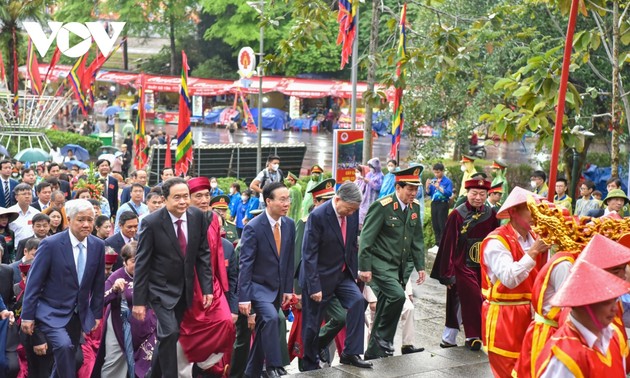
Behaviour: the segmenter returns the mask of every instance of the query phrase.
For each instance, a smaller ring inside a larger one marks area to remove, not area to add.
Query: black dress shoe
[[[340,363],[345,364],[353,365],[353,366],[361,368],[372,368],[372,363],[367,361],[362,360],[360,356],[358,355],[348,355],[344,353],[342,353],[340,359]]]
[[[393,343],[384,340],[379,337],[375,336],[374,337],[377,345],[384,351],[388,354],[393,355],[394,351]]]
[[[439,344],[441,348],[448,348],[457,347],[457,344],[452,344],[447,342],[443,340],[442,340],[440,344]]]
[[[323,347],[319,352],[319,357],[320,361],[326,363],[330,364],[330,353],[328,347]]]
[[[367,353],[364,354],[364,359],[365,361],[378,359],[383,357],[379,356],[378,356]]]
[[[276,368],[268,368],[266,371],[266,377],[269,378],[278,378],[281,376],[279,372]]]
[[[472,351],[478,351],[480,350],[482,346],[482,341],[479,339],[478,338],[474,339],[466,340],[465,344],[468,349]]]
[[[405,345],[401,347],[401,352],[403,355],[406,354],[416,353],[424,351],[424,348],[420,347],[417,348],[412,345]]]
[[[276,369],[281,376],[288,375],[287,371],[283,368],[285,367],[280,367]]]

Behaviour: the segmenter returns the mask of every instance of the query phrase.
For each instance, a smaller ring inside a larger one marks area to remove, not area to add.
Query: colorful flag
[[[83,87],[82,80],[84,75],[85,69],[85,65],[87,57],[87,53],[79,58],[77,60],[72,67],[68,76],[70,80],[71,87],[78,102],[84,116],[88,116],[88,104],[85,92],[83,91]]]
[[[337,20],[339,24],[339,31],[337,39],[337,45],[342,45],[341,58],[341,70],[347,64],[350,56],[351,56],[353,48],[353,43],[356,36],[356,24],[357,18],[356,16],[359,0],[339,0],[339,11]]]
[[[182,68],[179,106],[178,129],[177,136],[178,142],[176,150],[176,156],[175,175],[186,175],[193,158],[192,152],[192,136],[190,124],[191,102],[187,85],[188,73],[189,67],[187,63],[187,58],[185,53],[182,49]]]
[[[144,74],[140,72],[140,83],[138,89],[139,102],[138,105],[138,111],[136,121],[135,144],[134,142],[135,152],[135,157],[134,164],[136,169],[144,169],[147,163],[147,148],[145,128],[145,104]]]
[[[405,73],[402,67],[402,62],[405,58],[406,54],[406,4],[404,4],[401,13],[399,42],[397,56],[397,66],[396,75],[399,81],[399,84],[395,90],[392,127],[392,144],[390,152],[390,158],[396,159],[400,143],[401,134],[403,129],[404,123],[403,105],[402,104],[403,88],[399,80],[404,77]]]
[[[61,54],[61,52],[58,47],[56,47],[48,67],[46,74],[44,78],[44,86],[45,88],[50,73],[54,68],[59,61]]]
[[[8,87],[6,79],[6,74],[5,67],[1,51],[0,52],[0,79],[5,87],[9,88]]]
[[[166,132],[166,145],[165,154],[164,167],[167,168],[173,167],[172,166],[171,145],[171,139],[170,135]]]
[[[31,39],[29,38],[27,50],[27,72],[30,83],[31,89],[35,94],[40,95],[42,92],[42,80],[39,71],[39,67],[34,47]]]
[[[257,132],[257,128],[254,119],[241,91],[239,91],[239,94],[241,99],[245,122],[246,120],[247,131],[251,133],[255,133]]]

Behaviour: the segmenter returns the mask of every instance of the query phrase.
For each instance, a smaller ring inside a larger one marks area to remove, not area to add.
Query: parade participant
[[[289,171],[287,177],[285,180],[285,185],[289,188],[291,203],[288,216],[296,222],[300,217],[301,211],[301,206],[303,199],[302,192],[302,188],[298,181],[298,177],[294,174]]]
[[[625,280],[625,266],[630,260],[630,248],[596,233],[586,246],[583,251],[565,252],[557,252],[541,270],[536,279],[532,293],[532,303],[534,307],[535,315],[534,320],[530,324],[524,338],[521,353],[514,369],[518,377],[535,377],[535,361],[545,344],[558,329],[558,324],[562,324],[563,314],[562,308],[550,306],[550,300],[560,288],[568,276],[571,268],[575,262],[586,261],[620,278]],[[624,340],[627,339],[622,319],[623,309],[619,304],[617,315],[613,321],[620,329]]]
[[[471,179],[464,183],[467,195],[467,201],[453,210],[447,220],[444,237],[442,238],[431,274],[431,278],[438,279],[440,283],[447,286],[446,324],[442,337],[442,347],[456,345],[456,338],[459,330],[458,307],[461,307],[461,315],[466,336],[466,345],[469,350],[478,351],[481,347],[481,308],[483,300],[481,295],[480,250],[481,243],[485,237],[499,226],[496,216],[496,212],[491,208],[485,205],[486,197],[491,183],[484,179]]]
[[[251,377],[258,377],[262,374],[263,363],[266,363],[266,373],[268,377],[280,377],[279,369],[283,366],[281,354],[278,326],[278,312],[281,305],[286,305],[292,297],[293,290],[295,227],[293,220],[286,216],[289,206],[289,190],[280,182],[272,182],[265,186],[262,197],[266,203],[265,215],[255,218],[245,226],[242,237],[242,245],[240,257],[239,290],[239,312],[247,317],[253,309],[256,314],[256,322],[255,335],[245,374]]]
[[[43,211],[43,214],[48,215],[50,219],[50,226],[48,234],[50,236],[63,231],[67,228],[67,221],[64,213],[62,209],[50,206]]]
[[[571,307],[571,312],[568,318],[546,344],[535,363],[535,377],[547,378],[564,377],[625,377],[625,360],[628,354],[627,340],[622,339],[622,334],[618,327],[612,323],[618,298],[630,290],[630,283],[617,277],[586,261],[581,261],[574,266],[569,276],[556,294],[551,298],[550,305],[558,307]]]
[[[311,174],[310,179],[307,184],[305,190],[306,193],[310,192],[315,186],[322,182],[323,178],[323,169],[318,165],[313,165],[311,168]],[[313,199],[312,196],[304,196],[301,206],[301,211],[300,218],[308,216],[311,207],[313,203]]]
[[[112,228],[110,218],[104,215],[96,216],[95,222],[95,226],[92,235],[96,236],[102,240],[106,240],[111,234],[111,230]]]
[[[48,233],[50,229],[50,218],[46,215],[42,213],[38,213],[33,216],[32,222],[33,236],[23,239],[19,242],[16,251],[16,260],[22,259],[24,255],[25,246],[27,241],[33,238],[43,239],[48,237]]]
[[[590,210],[586,215],[594,218],[605,217],[611,216],[621,218],[622,214],[623,206],[628,204],[630,201],[624,192],[620,189],[614,189],[609,191],[607,197],[602,201],[605,207],[602,209],[598,209]]]
[[[359,276],[363,282],[372,282],[379,290],[375,319],[369,343],[364,358],[371,359],[393,355],[393,341],[397,326],[406,298],[404,287],[412,271],[407,259],[411,256],[419,277],[416,283],[421,284],[425,279],[425,259],[422,226],[420,220],[419,205],[415,197],[420,184],[419,177],[422,167],[414,167],[396,172],[396,192],[373,203],[368,211],[362,232],[359,255]]]
[[[52,192],[51,184],[45,180],[41,182],[36,186],[36,192],[37,196],[31,204],[31,206],[40,211],[43,211],[51,205],[50,201]]]
[[[143,195],[139,202],[145,201],[144,200],[151,189],[147,184],[148,180],[148,175],[146,171],[142,169],[139,169],[133,172],[132,172],[130,176],[133,184],[139,184],[143,191]],[[133,185],[125,187],[121,194],[120,199],[120,203],[124,204],[132,200],[131,192],[133,189]]]
[[[203,176],[188,180],[188,184],[191,194],[191,207],[197,207],[202,210],[209,224],[206,231],[206,236],[209,248],[213,282],[213,302],[207,309],[202,307],[202,294],[199,286],[195,285],[193,293],[193,304],[184,314],[180,329],[181,334],[179,340],[183,353],[178,355],[179,366],[187,366],[186,370],[180,368],[179,374],[191,375],[193,371],[193,363],[202,371],[219,375],[223,374],[229,367],[230,355],[234,341],[234,327],[226,294],[229,290],[229,286],[221,237],[221,218],[211,210],[209,193],[211,188],[209,180]],[[224,203],[228,204],[223,196]]]
[[[60,377],[73,377],[76,373],[76,365],[75,356],[82,330],[87,333],[97,328],[102,317],[104,290],[104,245],[102,241],[91,235],[94,219],[94,211],[91,204],[85,200],[73,200],[66,203],[66,211],[69,221],[69,229],[63,232],[47,238],[41,242],[29,274],[29,278],[25,290],[21,326],[22,332],[32,336],[37,321],[37,326],[51,343],[55,361],[54,374]]]
[[[595,183],[590,180],[585,180],[580,186],[580,193],[581,197],[577,200],[574,214],[578,216],[586,216],[590,210],[598,209],[600,206],[600,202],[593,197],[593,192],[595,188]]]
[[[203,213],[198,209],[189,207],[190,199],[189,189],[184,179],[175,177],[168,180],[162,186],[166,206],[144,218],[140,234],[134,275],[133,314],[136,319],[144,321],[146,314],[146,306],[150,305],[158,319],[158,344],[153,355],[151,370],[153,377],[177,377],[177,357],[176,344],[180,335],[180,324],[185,310],[193,305],[193,288],[198,286],[193,281],[198,281],[202,294],[200,306],[207,308],[212,304],[213,298],[212,270],[210,264],[210,253],[207,240],[208,223]]]
[[[395,177],[394,172],[399,169],[397,160],[392,159],[387,162],[387,167],[388,173],[383,177],[383,181],[379,195],[378,199],[394,193],[395,189]]]
[[[119,200],[118,199],[118,180],[110,175],[111,168],[110,163],[107,159],[100,159],[95,163],[100,177],[104,182],[103,191],[102,196],[107,199],[109,206],[111,214],[116,214],[118,209]]]
[[[238,240],[238,235],[236,225],[232,222],[226,219],[229,202],[228,196],[224,195],[213,197],[210,201],[210,206],[212,209],[220,218],[222,237],[225,237],[231,244]]]
[[[457,201],[463,203],[466,199],[466,195],[465,182],[473,178],[473,175],[477,173],[477,171],[474,165],[475,158],[467,155],[463,155],[460,161],[461,167],[460,167],[463,174],[461,182],[462,183],[460,189],[458,193]]]
[[[548,194],[548,187],[546,183],[546,173],[540,170],[537,170],[532,173],[530,180],[531,190],[536,194],[544,198],[546,198]]]
[[[503,195],[503,182],[499,182],[491,186],[488,192],[488,197],[486,203],[489,207],[497,211],[501,208],[501,199]]]
[[[556,194],[554,197],[554,203],[563,207],[567,209],[572,214],[572,199],[567,193],[568,186],[568,182],[565,178],[561,177],[556,179],[555,190]]]
[[[509,219],[508,223],[491,232],[484,240],[481,247],[482,294],[485,299],[482,306],[482,340],[487,351],[491,369],[496,377],[509,377],[521,350],[521,343],[531,320],[531,298],[533,285],[538,272],[546,264],[549,246],[535,236],[531,228],[533,222],[531,213],[527,206],[527,201],[534,194],[516,185],[496,215],[497,219]]]
[[[499,201],[501,204],[506,200],[509,193],[509,185],[507,180],[506,175],[507,164],[502,161],[498,160],[494,160],[491,166],[491,174],[493,178],[492,183],[492,187],[500,183],[502,184],[502,192],[501,190],[502,195]]]
[[[371,368],[372,364],[361,359],[363,353],[365,301],[356,283],[357,276],[358,228],[358,210],[361,203],[361,193],[354,184],[348,182],[341,185],[333,199],[311,212],[307,220],[302,250],[302,260],[299,279],[303,292],[302,305],[303,309],[302,332],[304,347],[303,369],[314,370],[319,368],[318,354],[321,348],[318,339],[320,328],[328,303],[333,297],[337,298],[347,311],[346,322],[347,332],[344,348],[340,359],[341,363],[363,368]]]
[[[444,175],[445,166],[441,163],[437,163],[433,165],[434,179],[427,179],[425,186],[425,192],[431,199],[431,222],[435,237],[436,245],[439,245],[444,229],[448,215],[449,207],[449,201],[453,191],[453,186],[452,181]]]
[[[0,160],[0,207],[8,208],[16,204],[16,199],[14,191],[18,185],[18,181],[11,178],[12,167],[11,160]]]
[[[369,172],[363,177],[358,179],[364,182],[362,193],[363,199],[359,211],[359,223],[360,227],[363,225],[365,217],[371,205],[378,197],[382,185],[383,177],[380,160],[377,158],[373,158],[368,161]]]

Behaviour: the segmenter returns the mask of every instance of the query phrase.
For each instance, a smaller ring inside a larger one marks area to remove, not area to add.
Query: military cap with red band
[[[417,186],[421,185],[420,176],[423,170],[423,166],[416,166],[401,170],[393,173],[395,176],[395,182],[399,183],[403,183]]]
[[[335,193],[335,187],[336,181],[332,178],[323,181],[314,187],[308,192],[312,194],[314,199],[321,199],[332,198]]]
[[[224,209],[228,209],[230,200],[228,196],[224,195],[218,195],[220,196],[215,196],[211,199],[210,204],[211,208]]]

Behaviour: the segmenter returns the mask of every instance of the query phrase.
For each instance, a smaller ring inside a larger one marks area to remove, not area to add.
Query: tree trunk
[[[175,41],[175,21],[172,15],[169,18],[169,30],[170,48],[171,52],[170,73],[171,77],[176,75],[176,54],[177,56]]]
[[[619,4],[618,0],[614,0],[613,5],[612,34],[612,94],[611,117],[612,128],[611,139],[611,173],[612,177],[618,177],[619,155],[619,113],[618,109],[619,85],[619,40],[620,36],[619,21]]]
[[[123,53],[123,69],[125,70],[129,70],[128,59],[128,43],[127,36],[128,38],[127,29],[123,27],[123,41],[124,39],[122,55]]]
[[[370,93],[374,91],[375,78],[376,74],[376,63],[375,59],[378,45],[379,9],[379,1],[372,1],[372,14],[370,35],[367,80],[367,92]],[[365,118],[364,116],[363,151],[363,160],[365,164],[372,157],[373,148],[372,125],[372,105],[367,102],[364,95]]]

